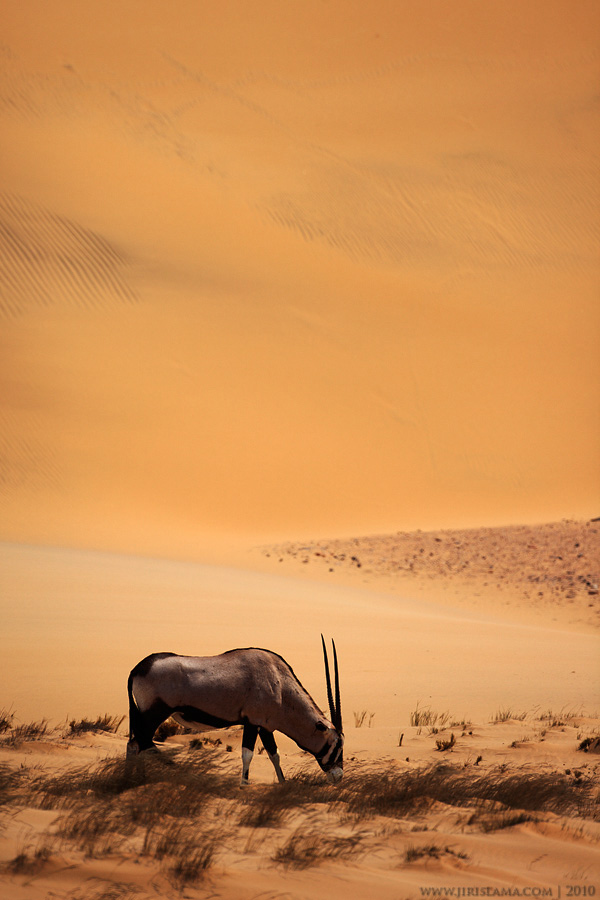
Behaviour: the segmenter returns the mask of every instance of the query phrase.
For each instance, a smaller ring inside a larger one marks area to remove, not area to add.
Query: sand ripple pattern
[[[117,303],[134,303],[139,298],[127,281],[128,262],[120,252],[100,235],[63,216],[54,213],[16,195],[0,193],[0,317],[14,318],[36,308],[50,306],[57,300],[68,303],[75,307],[94,309]]]
[[[62,472],[54,453],[42,439],[33,434],[23,434],[19,432],[23,422],[8,411],[0,414],[0,498],[7,498],[11,495],[25,490],[33,491],[45,488],[60,490],[62,483]]]
[[[413,169],[405,171],[388,167],[346,165],[324,172],[303,192],[278,194],[266,200],[264,209],[273,222],[310,242],[322,242],[356,260],[401,264],[406,263],[480,266],[494,269],[513,266],[578,268],[595,264],[600,247],[600,229],[595,211],[598,200],[597,171],[553,172],[551,180],[525,170],[516,170],[503,160],[477,155],[441,159],[435,171]]]

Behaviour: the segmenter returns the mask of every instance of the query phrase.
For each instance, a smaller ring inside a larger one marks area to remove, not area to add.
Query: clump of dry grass
[[[295,830],[275,852],[272,857],[273,861],[288,868],[301,869],[320,864],[326,860],[349,859],[361,851],[360,845],[364,836],[358,833],[344,836],[325,834],[306,827],[302,827]]]
[[[354,722],[356,728],[361,728],[363,724],[367,721],[368,727],[372,727],[372,722],[375,715],[376,714],[367,710],[361,710],[359,711],[354,711]]]
[[[600,753],[600,735],[593,735],[582,740],[579,744],[577,749],[583,752]]]
[[[70,810],[67,814],[61,816],[55,824],[54,835],[56,840],[62,841],[84,852],[86,857],[97,858],[116,852],[123,844],[126,837],[132,835],[135,831],[135,825],[114,806],[103,805],[101,812],[96,806],[89,809]]]
[[[107,732],[116,734],[125,717],[112,716],[107,713],[102,716],[98,716],[94,719],[84,718],[80,720],[71,720],[69,723],[69,730],[67,734],[70,737],[85,733]]]
[[[46,844],[41,844],[33,849],[28,847],[22,850],[14,857],[5,863],[3,868],[12,875],[35,875],[42,869],[51,856],[51,848]]]
[[[443,848],[433,844],[429,844],[421,847],[411,845],[406,850],[404,856],[404,862],[409,864],[424,858],[440,859],[444,855],[466,860],[468,858],[467,854],[461,851],[456,851],[448,846]]]
[[[527,712],[517,713],[509,707],[500,707],[493,716],[491,720],[493,724],[502,724],[511,721],[524,721],[527,716]]]
[[[11,730],[14,717],[14,713],[11,712],[3,708],[4,709],[0,709],[0,734],[5,734],[6,732]]]
[[[255,829],[273,827],[280,825],[285,815],[288,811],[288,807],[272,794],[267,793],[259,797],[255,797],[255,802],[249,803],[243,810],[238,820],[238,825]]]
[[[68,894],[68,900],[134,900],[143,890],[139,885],[120,882],[116,882],[99,878],[88,878],[82,887],[78,888]]]
[[[243,794],[241,798],[245,808],[238,821],[239,825],[255,828],[273,827],[281,823],[288,811],[316,804],[336,804],[339,798],[338,789],[323,781],[322,776],[298,772],[281,784],[272,785],[264,789],[259,795],[255,792]]]
[[[0,809],[15,798],[16,788],[21,778],[23,772],[14,769],[6,763],[0,763]]]
[[[539,720],[546,723],[548,728],[563,727],[569,724],[575,724],[575,720],[580,718],[582,716],[572,710],[568,710],[562,709],[559,713],[555,712],[551,709],[549,709],[539,715]]]
[[[214,825],[207,827],[205,823],[194,822],[194,824],[180,823],[165,829],[148,829],[144,841],[142,853],[161,861],[166,861],[165,871],[175,885],[180,888],[187,884],[199,881],[213,863],[219,848],[223,843],[227,835],[226,829]]]
[[[480,812],[474,813],[469,819],[467,824],[472,825],[476,825],[485,833],[491,833],[500,830],[529,822],[538,822],[537,818],[530,814],[525,812],[513,812],[505,810],[487,812]]]
[[[16,746],[21,743],[40,740],[47,736],[50,732],[47,720],[34,721],[22,724],[15,727],[12,724],[13,714],[8,715],[4,713],[5,718],[2,724],[2,730],[5,736],[1,740],[3,744],[10,746]]]
[[[339,787],[339,797],[352,815],[360,817],[377,814],[399,817],[424,808],[435,802],[461,807],[475,806],[493,801],[509,809],[532,811],[549,811],[561,814],[574,814],[592,818],[600,816],[597,800],[598,787],[592,780],[577,779],[556,773],[543,773],[527,770],[507,772],[501,767],[474,774],[473,769],[440,763],[424,769],[394,771],[368,770],[360,772]]]
[[[441,752],[444,752],[452,749],[455,745],[456,741],[454,733],[451,733],[450,739],[440,739],[436,740],[436,749]]]
[[[448,711],[441,713],[433,710],[429,707],[419,708],[418,702],[415,709],[410,715],[410,726],[419,728],[436,726],[443,729],[450,719],[450,714]]]

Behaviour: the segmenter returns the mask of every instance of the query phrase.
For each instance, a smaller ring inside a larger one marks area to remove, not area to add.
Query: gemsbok
[[[332,690],[328,657],[324,639],[321,634],[323,648],[327,691],[331,720],[327,719],[302,685],[287,662],[275,652],[257,648],[234,649],[212,657],[194,657],[165,652],[149,655],[135,666],[128,678],[130,733],[126,753],[130,756],[155,747],[153,737],[158,726],[170,716],[180,724],[198,730],[243,725],[242,752],[242,785],[248,784],[248,775],[256,741],[259,735],[280,782],[285,781],[273,732],[280,731],[296,742],[299,747],[313,755],[331,783],[338,783],[343,777],[343,736],[337,653],[333,640],[335,696]]]

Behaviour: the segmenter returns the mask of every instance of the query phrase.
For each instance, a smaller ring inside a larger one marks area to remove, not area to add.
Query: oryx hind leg
[[[162,700],[158,699],[145,711],[139,711],[131,723],[132,735],[127,748],[127,755],[133,755],[148,750],[156,750],[153,738],[157,728],[169,717],[171,710]]]
[[[249,768],[253,756],[256,740],[258,733],[258,728],[247,721],[244,725],[242,744],[242,771],[241,786],[249,785]]]
[[[280,759],[273,732],[259,726],[258,732],[264,747],[267,752],[275,770],[279,783],[285,782],[285,778],[281,769],[280,763]]]

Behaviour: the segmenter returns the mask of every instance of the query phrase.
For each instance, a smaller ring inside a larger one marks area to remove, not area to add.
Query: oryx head
[[[317,727],[326,733],[326,741],[322,748],[316,756],[318,763],[327,774],[328,780],[332,783],[338,783],[343,778],[343,751],[344,737],[342,727],[342,722],[338,665],[335,643],[332,639],[334,668],[335,698],[332,689],[327,651],[323,635],[321,635],[323,648],[327,691],[331,720],[334,727],[330,728],[320,723]]]

